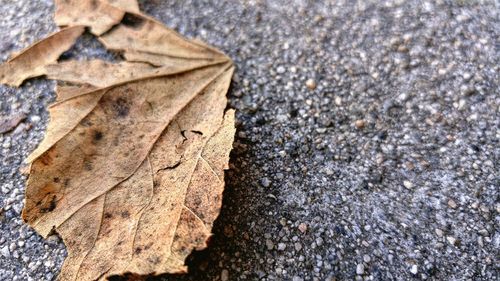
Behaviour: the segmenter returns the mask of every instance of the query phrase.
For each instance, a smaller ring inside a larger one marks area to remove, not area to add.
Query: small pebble
[[[342,101],[341,97],[337,96],[336,96],[334,100],[334,101],[337,106],[341,106],[342,102]]]
[[[267,188],[268,187],[270,186],[270,181],[267,177],[263,177],[265,178],[262,178],[261,183],[262,186]]]
[[[0,249],[0,253],[3,257],[8,258],[10,258],[10,252],[7,246],[5,246]]]
[[[356,120],[355,123],[355,125],[357,129],[361,129],[365,127],[365,121],[363,120]]]
[[[311,91],[312,90],[316,89],[316,85],[317,87],[315,80],[312,79],[308,79],[306,82],[307,89],[308,87]]]
[[[317,246],[321,246],[323,243],[323,239],[320,237],[318,237],[315,241]]]
[[[229,274],[228,270],[224,269],[223,271],[222,269],[221,276],[221,281],[228,281],[229,279]]]
[[[266,243],[266,246],[268,250],[273,250],[274,246],[273,242],[271,240],[267,239],[265,243]]]
[[[307,225],[304,223],[300,223],[298,227],[298,228],[301,233],[305,233],[307,230]]]
[[[410,189],[414,187],[412,186],[414,186],[412,182],[406,180],[402,182],[404,183],[403,184],[405,188]]]
[[[477,232],[483,236],[488,236],[489,234],[489,233],[486,229],[482,229]]]
[[[280,66],[276,69],[277,73],[281,74],[285,73],[286,69],[282,66]]]
[[[455,245],[457,240],[455,240],[457,239],[451,236],[447,236],[446,238],[448,242],[452,245]]]
[[[451,199],[449,200],[448,201],[448,206],[453,209],[456,209],[457,207],[457,205],[455,201]]]
[[[356,274],[360,275],[364,274],[364,265],[362,264],[358,264],[356,267]]]
[[[33,116],[32,115],[30,119],[32,123],[36,123],[40,122],[41,118],[40,116],[36,115]]]
[[[410,272],[414,275],[416,275],[418,272],[418,266],[416,265],[412,265],[411,270],[410,268]]]

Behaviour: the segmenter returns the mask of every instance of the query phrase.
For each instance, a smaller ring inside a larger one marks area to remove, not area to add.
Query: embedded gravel
[[[198,37],[221,49],[234,59],[237,69],[229,95],[230,106],[237,109],[238,131],[229,171],[223,209],[214,229],[214,235],[208,250],[194,254],[189,258],[190,273],[180,277],[162,276],[151,280],[438,280],[494,280],[500,276],[500,143],[500,2],[483,0],[413,1],[204,1],[186,0],[170,1],[150,0],[141,2],[142,9],[188,37]],[[27,117],[11,131],[0,135],[0,280],[54,280],[67,253],[60,239],[54,235],[45,241],[20,220],[26,178],[19,171],[23,161],[42,139],[48,119],[47,106],[54,98],[54,82],[34,78],[18,89],[0,86],[0,119],[24,113]],[[51,0],[0,0],[0,61],[57,29],[51,19],[54,7]],[[65,57],[118,59],[119,55],[106,53],[93,37],[86,34]]]

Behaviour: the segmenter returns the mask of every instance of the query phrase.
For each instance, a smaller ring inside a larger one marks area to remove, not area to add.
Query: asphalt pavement
[[[238,131],[227,175],[222,212],[213,229],[214,235],[207,250],[193,254],[188,260],[189,272],[186,276],[163,276],[153,280],[441,280],[494,280],[500,275],[500,77],[500,3],[496,1],[463,0],[437,1],[204,1],[186,0],[170,1],[140,1],[142,10],[188,37],[201,39],[227,53],[234,61],[237,68],[229,94],[230,107],[237,109]],[[20,220],[26,179],[19,171],[23,161],[42,139],[48,120],[47,106],[55,99],[54,82],[41,78],[28,81],[19,89],[0,86],[0,118],[26,116],[12,131],[0,134],[0,280],[55,280],[66,254],[63,243],[55,234],[45,241]],[[0,0],[0,61],[5,61],[12,52],[23,48],[56,30],[52,17],[54,7],[51,0]],[[107,51],[88,33],[66,54],[66,58],[119,60],[120,56]]]

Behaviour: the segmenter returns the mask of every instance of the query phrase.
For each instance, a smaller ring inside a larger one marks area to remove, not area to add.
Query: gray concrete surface
[[[230,94],[230,106],[238,110],[238,133],[227,182],[223,209],[214,229],[215,235],[208,249],[189,258],[190,274],[180,277],[161,277],[156,280],[492,280],[499,277],[500,219],[499,185],[500,131],[500,38],[499,2],[471,0],[425,1],[175,1],[141,0],[142,9],[188,37],[198,37],[222,49],[234,59],[237,69]],[[37,79],[26,83],[19,90],[0,85],[0,116],[24,112],[28,117],[11,132],[0,135],[1,164],[0,223],[0,280],[52,280],[57,275],[65,254],[64,247],[56,235],[45,241],[20,221],[25,180],[18,170],[24,158],[42,140],[47,121],[47,105],[54,99],[53,82]],[[55,30],[51,17],[53,6],[50,0],[0,0],[0,60],[4,61],[8,55]],[[92,36],[85,36],[67,56],[118,58],[113,54],[106,54]]]

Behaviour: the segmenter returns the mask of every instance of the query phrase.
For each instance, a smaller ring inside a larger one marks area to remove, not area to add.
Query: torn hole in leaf
[[[142,27],[145,23],[145,21],[144,19],[130,13],[126,13],[121,22],[124,25],[134,29],[138,29]]]
[[[65,52],[59,57],[58,62],[62,62],[74,59],[75,60],[83,60],[100,59],[105,61],[117,63],[116,62],[124,61],[122,55],[118,52],[112,51],[105,48],[103,44],[92,34],[87,30],[80,36],[75,43],[72,48]]]
[[[157,171],[165,170],[169,170],[177,168],[181,163],[181,160],[178,160],[176,163],[170,166],[165,167]]]
[[[183,138],[183,142],[181,143],[184,143],[188,139],[185,134],[186,134],[186,130],[182,130],[181,133],[181,134]]]
[[[201,136],[203,136],[203,133],[200,131],[195,130],[191,130],[192,133],[197,134]]]

